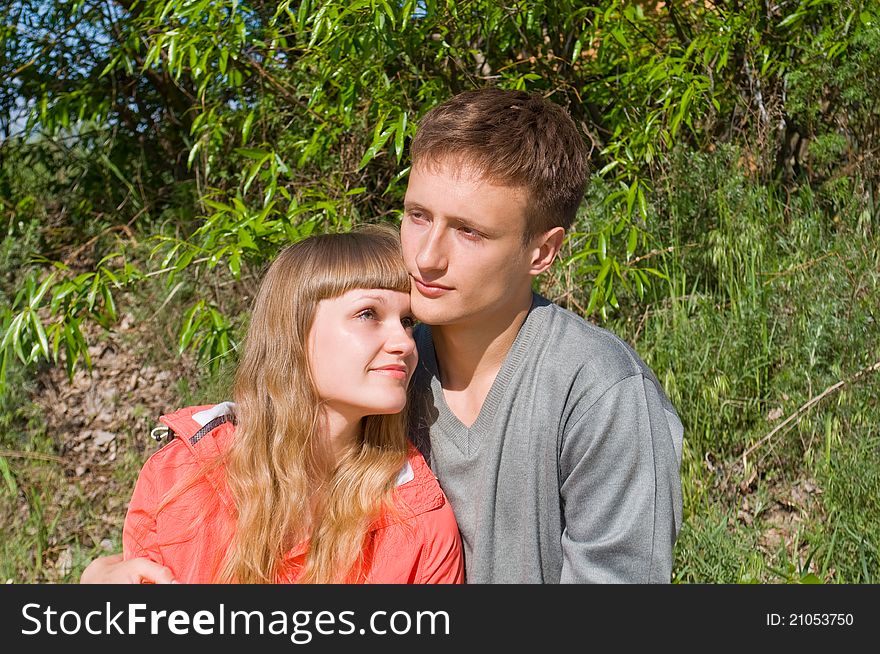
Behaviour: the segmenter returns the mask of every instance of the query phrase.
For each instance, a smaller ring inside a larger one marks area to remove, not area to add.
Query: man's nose
[[[447,266],[447,259],[443,234],[439,225],[435,222],[424,236],[420,244],[420,248],[416,257],[416,263],[420,270],[444,270]]]

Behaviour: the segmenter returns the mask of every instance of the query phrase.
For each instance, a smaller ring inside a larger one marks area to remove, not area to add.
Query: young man
[[[679,472],[683,432],[681,422],[652,372],[624,341],[533,293],[532,280],[552,265],[581,202],[587,178],[586,148],[572,120],[561,108],[539,96],[520,92],[487,89],[463,93],[431,110],[422,120],[412,144],[412,161],[401,226],[401,242],[407,268],[413,279],[412,310],[425,325],[416,331],[420,362],[412,387],[414,435],[451,503],[462,535],[468,583],[669,582],[682,508]],[[145,561],[118,562],[116,557],[96,560],[83,575],[83,581],[170,580],[168,570]]]
[[[412,161],[400,234],[406,266],[413,279],[412,311],[425,324],[416,335],[420,358],[411,410],[419,420],[416,437],[453,507],[463,539],[468,583],[526,582],[669,582],[673,547],[681,522],[680,463],[683,431],[681,422],[654,375],[631,349],[618,338],[531,292],[533,279],[551,265],[582,200],[587,176],[585,147],[571,119],[561,108],[536,95],[492,89],[461,94],[425,114],[412,144]]]

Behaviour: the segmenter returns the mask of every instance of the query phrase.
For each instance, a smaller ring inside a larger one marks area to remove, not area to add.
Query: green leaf
[[[387,141],[396,128],[394,125],[384,130],[374,141],[362,158],[358,166],[359,170],[376,157],[379,152],[383,149]]]
[[[235,151],[238,154],[248,158],[262,162],[274,154],[270,151],[254,148],[243,148],[236,148]]]
[[[97,274],[92,277],[92,281],[89,292],[87,296],[87,306],[90,311],[93,310],[95,301],[100,287],[100,278]]]
[[[799,580],[801,584],[823,584],[822,580],[818,576],[813,573],[809,573],[802,576]]]
[[[795,12],[785,17],[778,25],[780,27],[786,27],[795,23],[799,21],[803,18],[805,14],[801,12]]]
[[[694,94],[694,88],[691,84],[685,91],[676,113],[670,125],[670,133],[673,139],[675,137],[680,124],[687,114],[688,109],[692,98]]]
[[[586,316],[591,315],[594,311],[599,301],[600,293],[600,288],[598,285],[594,285],[593,289],[592,289],[587,307],[585,311]]]
[[[183,354],[192,342],[201,321],[200,314],[205,305],[204,300],[200,300],[188,310],[184,317],[179,339],[178,344],[178,350],[180,354]]]
[[[58,311],[61,307],[63,300],[78,289],[76,285],[70,281],[64,281],[56,287],[49,307],[51,312],[54,313]]]
[[[56,277],[56,273],[52,272],[42,283],[34,296],[30,299],[29,306],[32,308],[37,308],[40,304],[44,295]]]
[[[37,311],[30,311],[29,314],[30,321],[36,332],[39,344],[40,350],[42,352],[45,359],[49,359],[51,353],[49,347],[48,340],[44,328],[40,319],[36,312]]]
[[[101,294],[104,301],[104,310],[107,318],[111,321],[115,320],[117,316],[115,302],[111,291],[108,286],[104,285],[101,289]]]
[[[121,288],[122,284],[116,276],[113,271],[106,267],[102,266],[99,269],[100,273],[108,280],[112,283],[115,288]]]
[[[0,350],[5,350],[13,341],[16,338],[22,323],[25,318],[25,312],[17,313],[7,328],[4,334],[2,341],[0,341]]]
[[[646,219],[648,218],[648,209],[646,200],[645,195],[640,185],[637,192],[637,194],[639,207],[641,215]]]
[[[233,211],[232,207],[227,204],[222,203],[208,198],[203,198],[202,201],[205,205],[212,208],[219,213]]]
[[[241,274],[240,270],[241,264],[241,255],[240,251],[236,250],[231,252],[229,258],[229,267],[232,274],[235,279],[240,279]]]
[[[5,388],[7,376],[7,366],[8,362],[9,354],[8,350],[4,349],[0,351],[0,392],[2,392]]]
[[[17,496],[18,488],[11,470],[5,457],[0,457],[0,470],[11,495]],[[4,359],[4,365],[5,363],[5,357]]]
[[[61,333],[63,325],[60,321],[50,326],[49,331],[52,338],[52,360],[57,364]]]
[[[249,249],[259,251],[259,249],[256,245],[248,229],[242,229],[237,232],[238,240],[238,246],[243,249]]]
[[[609,172],[619,165],[620,162],[617,160],[613,160],[604,166],[598,171],[597,175],[601,177]]]
[[[594,282],[599,287],[605,280],[612,268],[612,258],[604,258],[602,265],[598,273]]]
[[[627,208],[627,215],[630,216],[632,215],[633,206],[636,199],[637,192],[639,187],[639,179],[634,179],[628,189],[626,194]]]
[[[190,169],[192,168],[192,164],[197,154],[203,143],[202,139],[198,139],[190,150],[187,160],[187,168]]]
[[[579,58],[582,51],[585,35],[583,35],[577,39],[574,45],[572,53],[572,63],[576,63]]]
[[[24,328],[26,318],[31,311],[27,310],[16,317],[20,318],[16,324],[14,319],[13,324],[10,328],[12,335],[12,347],[13,351],[22,363],[26,365],[29,363],[23,351],[22,344],[22,332]]]
[[[173,37],[167,40],[169,41],[167,60],[167,66],[170,71],[174,71],[174,69],[179,67],[179,63],[175,61],[176,59],[176,45],[177,39]],[[177,76],[175,74],[175,79]]]
[[[249,168],[242,191],[242,194],[247,194],[249,188],[254,180],[261,170],[262,166],[266,159],[256,162]]]
[[[631,258],[636,249],[638,237],[638,231],[634,226],[630,228],[628,235],[627,242],[626,258],[628,259]]]
[[[399,163],[403,154],[405,137],[406,137],[407,121],[407,111],[402,111],[398,119],[396,127],[395,140],[394,144],[397,161]]]
[[[248,114],[242,126],[241,133],[241,142],[243,146],[246,143],[251,131],[251,130],[255,115],[255,111],[251,110]]]

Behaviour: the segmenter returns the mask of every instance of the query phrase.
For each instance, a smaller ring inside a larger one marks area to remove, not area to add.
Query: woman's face
[[[319,393],[327,408],[350,420],[356,420],[366,415],[398,413],[405,407],[407,386],[417,362],[417,354],[412,334],[414,322],[410,309],[410,294],[384,289],[355,289],[335,298],[322,300],[318,304],[309,336],[310,367]]]

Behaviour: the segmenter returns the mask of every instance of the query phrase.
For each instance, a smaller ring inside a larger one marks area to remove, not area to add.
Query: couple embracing
[[[492,88],[462,93],[426,113],[411,144],[411,167],[399,231],[374,225],[351,232],[310,237],[286,248],[269,267],[256,298],[230,403],[184,409],[162,418],[176,437],[147,461],[137,483],[123,530],[123,555],[98,558],[84,570],[82,582],[398,583],[669,583],[674,545],[681,523],[681,421],[653,374],[627,343],[533,292],[533,280],[552,265],[582,200],[588,174],[585,145],[567,112],[538,95]]]

